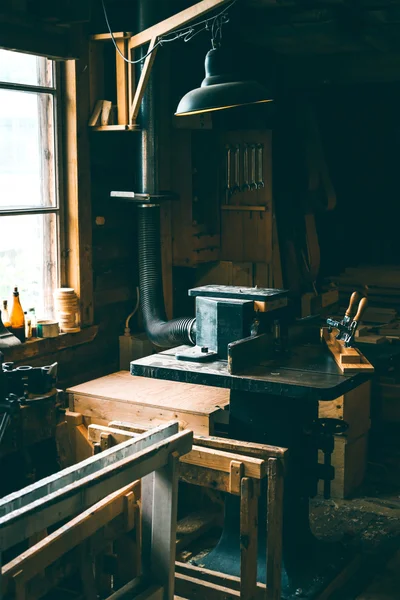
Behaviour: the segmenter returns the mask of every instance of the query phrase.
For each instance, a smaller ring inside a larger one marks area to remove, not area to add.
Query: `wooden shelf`
[[[137,125],[107,125],[103,126],[92,126],[88,129],[95,132],[104,131],[139,131],[141,130],[139,126]]]
[[[42,355],[52,354],[58,351],[88,343],[94,340],[98,332],[98,326],[94,325],[82,329],[78,332],[74,333],[62,333],[54,338],[35,338],[19,345],[8,348],[2,348],[1,351],[4,355],[5,361],[20,362],[20,361],[38,357]]]

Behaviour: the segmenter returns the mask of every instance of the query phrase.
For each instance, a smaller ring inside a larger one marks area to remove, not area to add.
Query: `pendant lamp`
[[[205,72],[206,76],[200,87],[189,92],[180,100],[176,113],[177,117],[220,110],[240,106],[274,101],[271,94],[263,85],[254,80],[243,78],[232,69],[232,56],[227,47],[218,46],[213,48],[207,53],[205,61]]]

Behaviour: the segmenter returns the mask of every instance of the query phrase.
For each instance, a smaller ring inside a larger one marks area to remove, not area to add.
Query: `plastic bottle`
[[[3,300],[3,305],[2,316],[3,324],[6,328],[10,328],[11,325],[10,320],[8,309],[8,302],[7,300]]]
[[[25,342],[26,337],[25,334],[25,322],[24,313],[20,301],[18,289],[16,286],[13,293],[13,304],[10,315],[11,331],[21,342]]]

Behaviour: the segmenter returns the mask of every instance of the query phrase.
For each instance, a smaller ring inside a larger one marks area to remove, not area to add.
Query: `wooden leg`
[[[282,528],[283,506],[283,493],[284,485],[283,464],[277,459],[271,457],[268,461],[268,504],[267,519],[268,523],[267,540],[267,563],[266,567],[267,577],[267,600],[281,600],[281,580],[282,558]]]
[[[151,568],[151,573],[154,579],[164,590],[163,600],[174,600],[175,557],[176,551],[176,534],[177,512],[179,457],[174,452],[170,457],[167,465],[154,473],[154,487],[152,521]]]
[[[244,477],[241,481],[240,516],[240,537],[241,559],[240,582],[240,596],[241,600],[255,600],[257,593],[257,554],[258,520],[258,508],[259,488],[254,480]]]
[[[95,579],[93,569],[92,555],[91,555],[88,542],[82,543],[79,549],[80,559],[80,568],[84,597],[88,600],[97,600],[97,596]]]

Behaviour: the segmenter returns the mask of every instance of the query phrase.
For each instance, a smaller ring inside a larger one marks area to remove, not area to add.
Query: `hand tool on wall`
[[[263,144],[257,144],[257,182],[257,188],[260,189],[264,188],[265,186],[263,175]]]
[[[240,186],[240,149],[239,145],[235,145],[233,149],[233,163],[234,167],[233,172],[233,178],[232,195],[241,191]]]
[[[252,191],[257,189],[256,176],[255,170],[256,168],[256,148],[255,144],[251,144],[250,149],[250,190]]]
[[[249,171],[248,150],[248,145],[246,142],[243,147],[243,182],[241,188],[242,192],[248,191],[250,190],[249,181],[248,182],[249,176]]]
[[[355,291],[351,296],[349,304],[344,317],[341,321],[339,321],[329,318],[327,320],[327,324],[330,330],[335,327],[339,332],[336,339],[344,342],[345,347],[349,347],[353,346],[355,333],[364,312],[368,305],[368,301],[366,297],[362,297],[360,301],[360,294]],[[357,311],[354,317],[352,317],[356,309]],[[357,309],[356,308],[357,302],[359,302]]]
[[[229,144],[225,144],[225,154],[226,176],[226,204],[228,204],[229,200],[230,197],[232,193],[231,190],[231,148]]]

